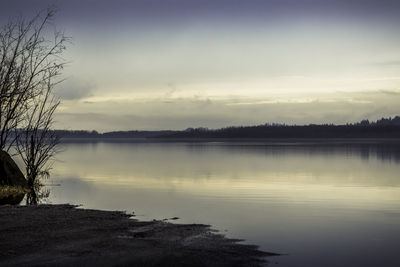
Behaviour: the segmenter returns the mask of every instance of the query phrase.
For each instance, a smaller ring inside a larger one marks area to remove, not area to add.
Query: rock
[[[0,185],[16,186],[20,186],[24,187],[28,184],[23,174],[17,165],[8,153],[4,151],[0,150]]]
[[[4,194],[0,194],[0,206],[3,205],[8,205],[6,204],[12,205],[16,205],[20,204],[25,196],[25,193],[15,193],[11,194],[7,194],[9,195]]]

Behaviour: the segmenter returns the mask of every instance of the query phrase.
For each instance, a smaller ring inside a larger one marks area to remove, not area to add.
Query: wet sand
[[[266,257],[277,254],[260,251],[257,246],[240,244],[237,240],[229,239],[211,230],[209,226],[198,224],[176,224],[165,221],[139,221],[124,212],[81,209],[71,205],[55,205],[17,206],[7,205],[0,207],[0,266],[7,266],[261,266],[267,264]]]

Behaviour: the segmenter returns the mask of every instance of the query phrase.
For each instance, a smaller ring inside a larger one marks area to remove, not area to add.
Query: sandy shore
[[[265,257],[275,254],[260,251],[256,246],[240,244],[236,240],[228,239],[210,230],[209,226],[196,224],[175,224],[163,221],[139,221],[131,218],[125,212],[81,209],[68,205],[10,206],[12,205],[0,206],[0,266],[7,266],[155,266],[260,266],[266,263]]]

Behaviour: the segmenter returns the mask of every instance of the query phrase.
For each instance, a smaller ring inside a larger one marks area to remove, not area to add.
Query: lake
[[[288,255],[270,258],[271,266],[320,266],[400,266],[398,251],[400,247],[400,143],[394,142],[301,142],[145,142],[130,140],[108,141],[92,141],[86,142],[71,141],[61,145],[62,150],[53,166],[51,179],[45,182],[51,194],[45,202],[80,204],[85,208],[113,210],[124,210],[135,213],[138,219],[147,220],[179,217],[177,223],[200,223],[209,224],[229,237],[245,239],[249,243],[258,245],[264,250]]]

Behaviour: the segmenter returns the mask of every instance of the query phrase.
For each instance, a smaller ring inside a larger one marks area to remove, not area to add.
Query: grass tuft
[[[3,198],[11,196],[15,196],[27,193],[29,192],[29,189],[24,187],[16,186],[0,186],[0,198]]]

